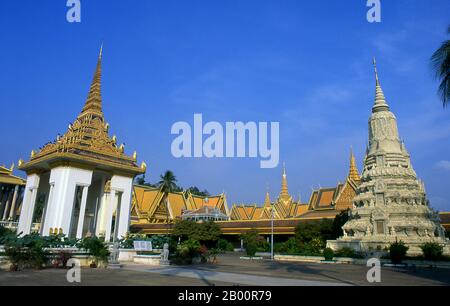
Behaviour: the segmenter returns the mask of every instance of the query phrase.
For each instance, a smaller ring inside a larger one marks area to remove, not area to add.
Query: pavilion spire
[[[89,93],[81,114],[79,115],[83,116],[86,114],[92,114],[103,118],[102,105],[101,84],[102,68],[102,64],[103,42],[102,44],[99,53],[97,64],[92,83],[91,84]]]
[[[386,101],[382,88],[380,84],[377,68],[376,64],[376,60],[377,59],[373,58],[373,62],[375,75],[376,81],[376,85],[375,102],[372,111],[373,113],[381,111],[389,111],[389,107]]]

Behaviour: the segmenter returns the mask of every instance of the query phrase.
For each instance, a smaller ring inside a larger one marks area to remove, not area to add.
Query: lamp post
[[[274,260],[274,205],[272,202],[271,207],[271,260]]]

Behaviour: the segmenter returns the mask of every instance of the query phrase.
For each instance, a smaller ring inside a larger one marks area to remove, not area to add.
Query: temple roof
[[[101,47],[92,83],[84,106],[81,112],[73,123],[69,125],[68,129],[63,136],[58,136],[55,141],[47,144],[37,152],[32,151],[30,160],[27,162],[19,161],[19,169],[27,172],[41,169],[45,170],[51,168],[52,165],[61,162],[69,164],[74,163],[85,166],[107,170],[120,171],[125,174],[135,175],[144,173],[146,166],[144,162],[139,168],[136,163],[136,153],[131,156],[127,156],[124,151],[124,144],[118,146],[116,136],[109,137],[109,124],[105,122],[102,107],[101,82],[102,68],[102,49]]]
[[[17,185],[25,185],[27,181],[23,179],[12,174],[14,169],[14,165],[13,165],[9,168],[4,167],[6,166],[0,166],[0,184]]]

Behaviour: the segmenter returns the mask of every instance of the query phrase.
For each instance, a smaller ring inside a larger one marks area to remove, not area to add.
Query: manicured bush
[[[443,255],[443,246],[437,243],[426,243],[420,246],[422,250],[425,259],[427,260],[431,260],[433,261],[442,259]]]
[[[407,252],[409,248],[401,241],[390,244],[389,249],[389,255],[392,262],[392,263],[397,264],[401,264],[402,262],[406,257]]]
[[[325,248],[323,251],[323,255],[326,261],[332,261],[334,257],[334,251],[330,248]]]

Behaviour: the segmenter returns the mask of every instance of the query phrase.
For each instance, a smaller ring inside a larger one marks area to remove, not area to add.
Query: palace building
[[[19,177],[13,175],[14,163],[9,169],[4,166],[0,166],[0,224],[2,224],[6,227],[14,227],[13,223],[16,221],[20,211],[20,207],[22,203],[22,197],[26,181]]]
[[[197,221],[202,221],[210,220],[219,221],[228,220],[229,211],[225,193],[215,196],[203,197],[195,195],[188,191],[182,192],[164,192],[162,187],[156,188],[136,185],[134,188],[131,215],[132,224],[135,225],[172,223],[178,219],[193,219]]]
[[[109,137],[109,125],[104,118],[101,91],[102,52],[101,48],[89,94],[81,112],[63,135],[57,137],[55,141],[45,145],[38,151],[32,151],[29,161],[19,161],[19,169],[26,172],[27,178],[23,202],[18,227],[18,233],[29,234],[34,223],[40,224],[39,234],[43,235],[64,234],[70,237],[80,238],[90,235],[104,236],[106,241],[123,236],[128,232],[133,188],[133,179],[138,175],[145,173],[146,167],[145,162],[138,166],[135,153],[131,156],[126,155],[124,145],[118,145],[116,136]]]
[[[356,189],[360,182],[360,180],[353,152],[350,159],[350,168],[349,173],[344,183],[338,183],[336,187],[326,188],[321,188],[312,192],[308,203],[302,203],[293,199],[289,192],[286,170],[284,166],[281,181],[281,189],[279,195],[275,201],[271,201],[269,193],[266,193],[264,205],[233,205],[229,212],[225,194],[207,198],[195,196],[188,192],[172,193],[163,193],[161,189],[142,186],[135,186],[134,190],[132,210],[132,230],[147,234],[165,234],[171,230],[174,221],[185,219],[198,221],[213,220],[217,222],[225,235],[238,235],[255,228],[259,233],[267,235],[271,233],[271,222],[273,216],[274,224],[274,233],[278,235],[293,235],[296,225],[300,222],[311,220],[334,219],[337,214],[352,208],[352,199],[356,194]]]

